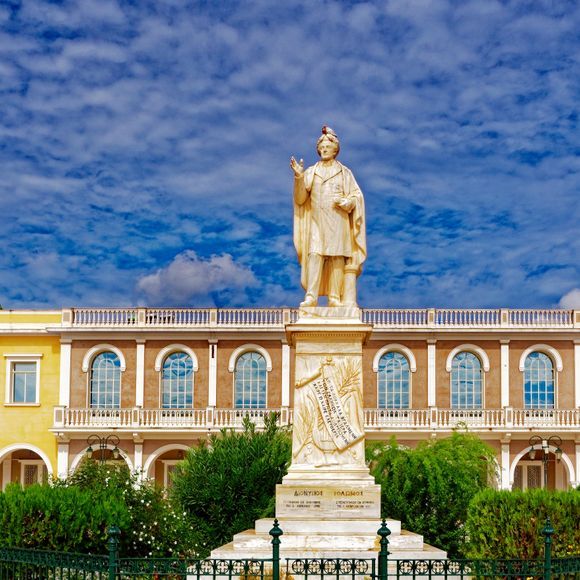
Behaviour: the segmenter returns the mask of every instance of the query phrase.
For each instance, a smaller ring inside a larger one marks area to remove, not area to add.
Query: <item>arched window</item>
[[[525,408],[554,408],[555,396],[555,383],[554,366],[551,358],[544,353],[535,351],[531,353],[526,357],[524,367],[524,404]]]
[[[461,409],[473,409],[482,408],[483,404],[483,372],[480,359],[474,354],[466,351],[462,351],[455,355],[452,362],[451,375],[451,407]]]
[[[162,408],[191,408],[193,405],[193,382],[194,372],[192,359],[186,352],[174,352],[165,358],[163,365],[161,380],[162,382]]]
[[[234,403],[236,408],[266,408],[266,389],[267,377],[266,360],[259,352],[250,351],[240,355],[236,361],[234,379]]]
[[[93,358],[90,370],[90,406],[94,408],[120,408],[120,400],[121,366],[119,357],[114,352],[102,352]]]
[[[400,352],[391,351],[384,354],[380,359],[378,367],[378,405],[380,408],[401,409],[407,409],[410,405],[410,371],[408,359]]]

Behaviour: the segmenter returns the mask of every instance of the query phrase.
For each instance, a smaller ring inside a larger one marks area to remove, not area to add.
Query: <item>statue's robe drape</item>
[[[335,170],[326,176],[320,161],[304,171],[304,186],[309,195],[303,204],[294,203],[294,243],[302,269],[301,280],[302,287],[307,290],[307,261],[309,253],[319,253],[323,256],[345,256],[347,265],[356,268],[356,274],[359,275],[366,257],[366,227],[363,195],[351,171],[339,162],[335,160]],[[334,195],[339,195],[353,203],[353,209],[348,213],[333,204]],[[326,295],[329,276],[326,269],[330,264],[325,264],[319,294]]]

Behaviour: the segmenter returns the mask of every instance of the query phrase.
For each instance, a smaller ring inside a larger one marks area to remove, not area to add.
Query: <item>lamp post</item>
[[[87,437],[87,443],[89,446],[86,452],[86,454],[89,459],[93,456],[93,445],[98,444],[98,448],[100,452],[99,459],[100,464],[105,464],[105,452],[108,448],[109,444],[114,445],[112,452],[114,459],[119,459],[120,451],[118,447],[120,440],[117,436],[113,434],[104,437],[94,434]]]
[[[547,489],[548,481],[548,465],[550,449],[550,445],[557,447],[554,453],[556,457],[556,461],[560,462],[563,453],[561,448],[562,440],[560,437],[555,435],[547,437],[542,437],[538,435],[535,435],[530,438],[528,443],[531,447],[529,454],[530,461],[536,459],[536,452],[535,445],[541,445],[540,449],[541,449],[543,453],[541,458],[543,463],[544,473],[543,480],[544,478],[544,489]]]

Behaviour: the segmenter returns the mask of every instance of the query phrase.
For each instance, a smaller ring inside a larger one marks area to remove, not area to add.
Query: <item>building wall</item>
[[[33,459],[38,456],[29,453],[28,447],[42,451],[48,459],[53,470],[56,471],[57,445],[54,435],[48,430],[52,427],[54,407],[58,404],[59,389],[60,341],[58,336],[47,335],[45,328],[49,324],[60,324],[60,313],[24,312],[17,313],[1,311],[0,316],[0,325],[4,328],[10,324],[12,331],[4,330],[0,332],[0,382],[2,406],[0,404],[0,463],[4,459],[8,460],[9,455],[2,452],[7,448],[14,446],[16,450],[12,454],[12,480],[18,480],[19,467],[17,459]],[[38,404],[14,404],[6,400],[7,359],[5,355],[12,354],[40,354],[39,371],[40,382]]]

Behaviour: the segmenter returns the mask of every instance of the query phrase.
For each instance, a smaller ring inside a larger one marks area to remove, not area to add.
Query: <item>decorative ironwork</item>
[[[396,560],[396,576],[401,577],[445,577],[452,576],[456,577],[503,578],[532,578],[544,576],[544,560],[451,560]]]
[[[337,578],[340,576],[348,576],[352,578],[367,576],[375,577],[375,559],[322,559],[315,558],[307,559],[292,559],[286,560],[286,575],[314,576],[322,578],[326,576],[333,576]]]

